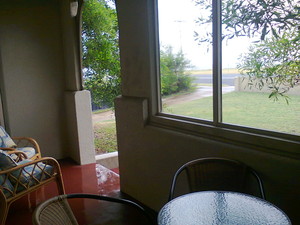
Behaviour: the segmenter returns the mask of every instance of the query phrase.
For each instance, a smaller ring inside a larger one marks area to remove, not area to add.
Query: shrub
[[[168,95],[182,91],[185,91],[191,89],[192,83],[192,79],[190,75],[185,73],[186,69],[190,67],[190,61],[185,58],[183,52],[179,51],[178,53],[174,54],[171,46],[166,46],[165,50],[161,50],[160,57],[161,84],[161,91],[162,95]]]

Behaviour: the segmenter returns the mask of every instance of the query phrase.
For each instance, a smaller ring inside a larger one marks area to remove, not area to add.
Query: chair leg
[[[38,204],[39,200],[39,192],[41,192],[42,197],[44,200],[43,196],[44,198],[44,186],[41,187],[41,188],[33,192],[27,194],[27,196],[28,208],[30,212],[33,212],[35,208]]]
[[[62,195],[66,194],[65,193],[64,185],[62,177],[62,176],[61,172],[60,174],[58,174],[56,178],[56,182],[59,194]]]
[[[32,207],[30,195],[31,194],[30,192],[27,196],[28,208],[31,210]]]

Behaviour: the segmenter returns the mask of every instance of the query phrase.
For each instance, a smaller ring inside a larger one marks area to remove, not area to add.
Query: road
[[[195,79],[194,83],[209,84],[213,83],[212,82],[212,75],[210,74],[197,74],[193,75],[190,75],[195,78]],[[222,83],[230,86],[234,86],[234,78],[239,76],[239,74],[224,74],[222,78]]]

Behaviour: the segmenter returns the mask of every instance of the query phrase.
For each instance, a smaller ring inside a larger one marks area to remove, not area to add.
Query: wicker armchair
[[[10,137],[9,135],[1,125],[0,128],[0,149],[6,151],[13,151],[15,150],[24,152],[26,156],[26,158],[33,160],[41,158],[41,154],[39,145],[38,145],[37,141],[32,138],[28,137]],[[17,156],[12,155],[13,158]]]
[[[58,163],[55,159],[48,157],[37,159],[33,161],[29,160],[23,160],[25,156],[24,152],[16,151],[9,151],[9,152],[0,150],[0,218],[0,225],[4,225],[6,220],[10,205],[15,201],[20,198],[38,189],[49,182],[56,181],[59,194],[65,194],[61,171]],[[11,154],[15,155],[16,161],[12,159]]]

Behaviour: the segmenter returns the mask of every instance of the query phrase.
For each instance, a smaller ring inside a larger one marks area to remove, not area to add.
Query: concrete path
[[[212,96],[212,87],[210,86],[200,86],[196,91],[192,93],[174,96],[164,99],[163,100],[163,104],[172,105],[182,103],[187,101],[191,101],[203,98],[204,97]],[[115,119],[115,116],[114,111],[106,111],[106,112],[94,114],[92,115],[93,123],[94,124],[102,121]],[[235,86],[225,86],[227,87],[223,87],[222,92],[223,94],[226,93],[234,91]]]
[[[172,105],[182,103],[187,101],[191,101],[200,99],[204,97],[207,97],[212,96],[212,87],[210,86],[200,86],[196,91],[192,93],[175,96],[170,97],[165,99],[163,99],[163,104]],[[234,91],[235,86],[225,86],[227,87],[223,87],[222,92],[223,94],[226,93]]]

